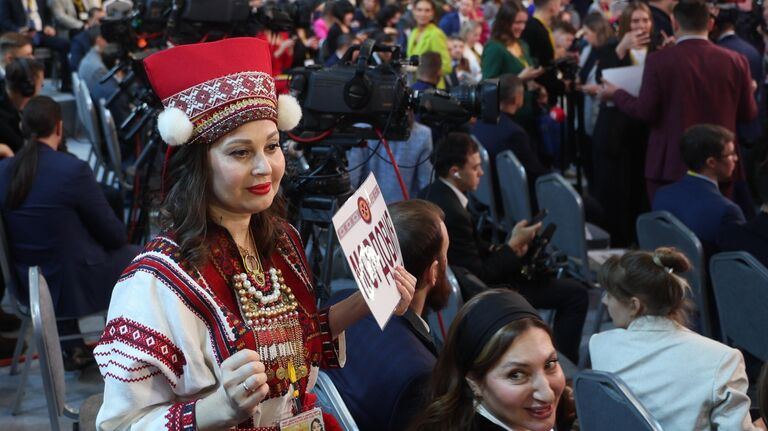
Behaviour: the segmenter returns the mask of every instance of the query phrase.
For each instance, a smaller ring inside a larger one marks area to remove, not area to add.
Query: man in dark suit
[[[68,60],[69,42],[66,38],[56,37],[56,31],[53,26],[52,16],[46,0],[37,0],[29,2],[25,0],[0,0],[0,32],[15,32],[25,34],[32,38],[33,46],[40,46],[49,48],[55,51],[61,66],[62,91],[71,91],[71,73]]]
[[[437,353],[429,327],[422,317],[426,307],[437,312],[445,306],[451,289],[446,278],[448,239],[442,211],[434,204],[421,200],[408,200],[390,205],[389,210],[403,255],[404,267],[417,277],[416,289],[408,311],[402,316],[392,316],[383,332],[370,314],[345,331],[347,346],[345,367],[327,371],[361,430],[403,431],[422,405],[429,388],[429,379],[436,361]],[[333,296],[332,302],[340,301],[354,292],[349,289]]]
[[[739,207],[720,193],[718,184],[731,178],[738,158],[734,144],[734,135],[723,127],[703,124],[691,127],[685,132],[680,145],[682,156],[689,170],[678,182],[658,189],[651,208],[655,211],[665,210],[670,212],[694,232],[701,242],[707,256],[719,251],[718,238],[724,226],[744,223],[745,219]]]
[[[742,55],[747,59],[752,77],[758,89],[754,92],[755,101],[761,100],[762,86],[757,84],[764,82],[764,72],[762,55],[748,42],[735,33],[735,28],[738,17],[738,11],[734,8],[719,11],[714,28],[710,35],[717,45]],[[751,147],[760,141],[762,133],[762,129],[759,118],[755,118],[750,122],[739,124],[737,130],[738,143],[743,147]]]
[[[468,134],[454,132],[447,135],[440,143],[435,151],[434,164],[437,179],[420,193],[420,197],[436,203],[445,213],[445,223],[451,240],[448,251],[448,261],[450,265],[464,267],[487,285],[502,284],[512,284],[534,307],[557,309],[554,330],[557,348],[574,362],[578,362],[578,352],[582,329],[588,306],[588,295],[582,285],[571,280],[525,279],[521,274],[523,259],[541,223],[530,226],[525,219],[514,226],[507,242],[503,244],[490,244],[478,235],[473,218],[467,208],[468,200],[467,193],[476,189],[483,174],[478,146]]]
[[[650,202],[658,188],[677,180],[687,171],[680,153],[679,142],[684,130],[693,125],[704,123],[719,125],[735,132],[737,122],[745,122],[754,118],[758,112],[753,95],[753,84],[747,61],[742,55],[716,46],[707,39],[707,29],[709,18],[709,6],[701,0],[682,0],[674,8],[677,44],[647,56],[639,97],[635,97],[609,83],[605,83],[600,93],[603,100],[613,99],[618,109],[649,124],[651,130],[646,158],[645,175]],[[734,181],[742,178],[741,171],[737,169]]]
[[[720,233],[719,245],[723,251],[745,251],[751,254],[764,265],[768,268],[768,160],[764,160],[758,168],[756,179],[757,190],[763,204],[759,212],[755,218],[743,224],[731,224],[723,227]]]
[[[520,37],[529,44],[531,56],[537,60],[537,66],[543,67],[545,71],[536,81],[546,89],[550,106],[556,104],[558,96],[565,92],[565,84],[558,77],[558,72],[553,65],[555,58],[555,43],[551,28],[560,10],[560,0],[534,0],[535,12],[532,18],[527,21],[526,28]]]
[[[20,112],[31,98],[39,93],[43,84],[43,65],[35,60],[26,58],[20,58],[13,61],[6,69],[7,74],[4,83],[4,89],[0,89],[0,143],[5,144],[16,154],[21,148],[24,142],[20,125],[21,121]]]
[[[647,2],[652,14],[652,21],[653,21],[651,38],[653,46],[663,46],[666,40],[674,35],[674,31],[672,23],[672,12],[673,8],[677,2],[677,0],[651,0]]]
[[[525,87],[523,82],[514,74],[505,74],[499,77],[499,101],[501,113],[497,124],[493,124],[479,121],[472,127],[471,132],[487,150],[492,164],[493,182],[498,185],[493,189],[499,194],[500,189],[496,172],[496,158],[498,154],[506,150],[511,150],[524,167],[528,181],[529,193],[531,197],[535,196],[535,182],[538,177],[549,173],[549,169],[545,167],[531,147],[529,137],[526,131],[515,121],[514,116],[523,104]],[[501,202],[500,194],[495,202]]]

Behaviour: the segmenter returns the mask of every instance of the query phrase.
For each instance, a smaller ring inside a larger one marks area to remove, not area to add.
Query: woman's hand
[[[639,49],[650,44],[650,34],[649,34],[639,30],[637,31],[631,31],[626,33],[616,48],[616,52],[619,58],[622,60],[630,49]]]
[[[530,67],[526,67],[517,75],[519,79],[525,81],[532,80],[540,76],[544,73],[544,69],[540,66],[534,68]]]
[[[221,363],[221,384],[214,393],[200,400],[196,406],[196,421],[200,430],[212,430],[232,427],[246,420],[254,414],[259,404],[268,394],[269,389],[264,365],[255,351],[246,349],[236,353]]]
[[[400,293],[401,297],[393,312],[396,315],[401,316],[406,312],[414,295],[416,283],[416,278],[401,266],[396,268],[395,273],[395,280],[398,291]]]

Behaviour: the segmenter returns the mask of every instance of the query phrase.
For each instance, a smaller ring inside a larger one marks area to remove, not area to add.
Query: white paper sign
[[[644,69],[644,65],[604,69],[602,72],[603,79],[626,91],[633,96],[638,97],[641,86],[643,73]]]
[[[401,297],[395,285],[395,268],[402,265],[402,255],[393,224],[380,189],[373,174],[370,174],[366,180],[333,217],[333,223],[343,251],[353,273],[356,282],[377,323],[383,329]]]

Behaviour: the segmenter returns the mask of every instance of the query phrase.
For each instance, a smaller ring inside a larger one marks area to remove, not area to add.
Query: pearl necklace
[[[297,303],[294,295],[285,283],[280,270],[275,268],[269,268],[270,279],[261,288],[253,284],[246,273],[242,273],[234,275],[234,283],[241,308],[249,326],[253,326],[257,324],[265,324],[276,318],[281,320],[288,315],[296,314]],[[282,297],[284,301],[279,301]]]

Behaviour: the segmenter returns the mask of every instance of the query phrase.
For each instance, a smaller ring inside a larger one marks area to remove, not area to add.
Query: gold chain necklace
[[[252,276],[257,285],[263,286],[265,282],[265,275],[258,251],[254,240],[253,239],[252,232],[249,227],[248,234],[248,239],[256,254],[251,254],[247,248],[237,245],[240,252],[244,268],[248,274]]]

